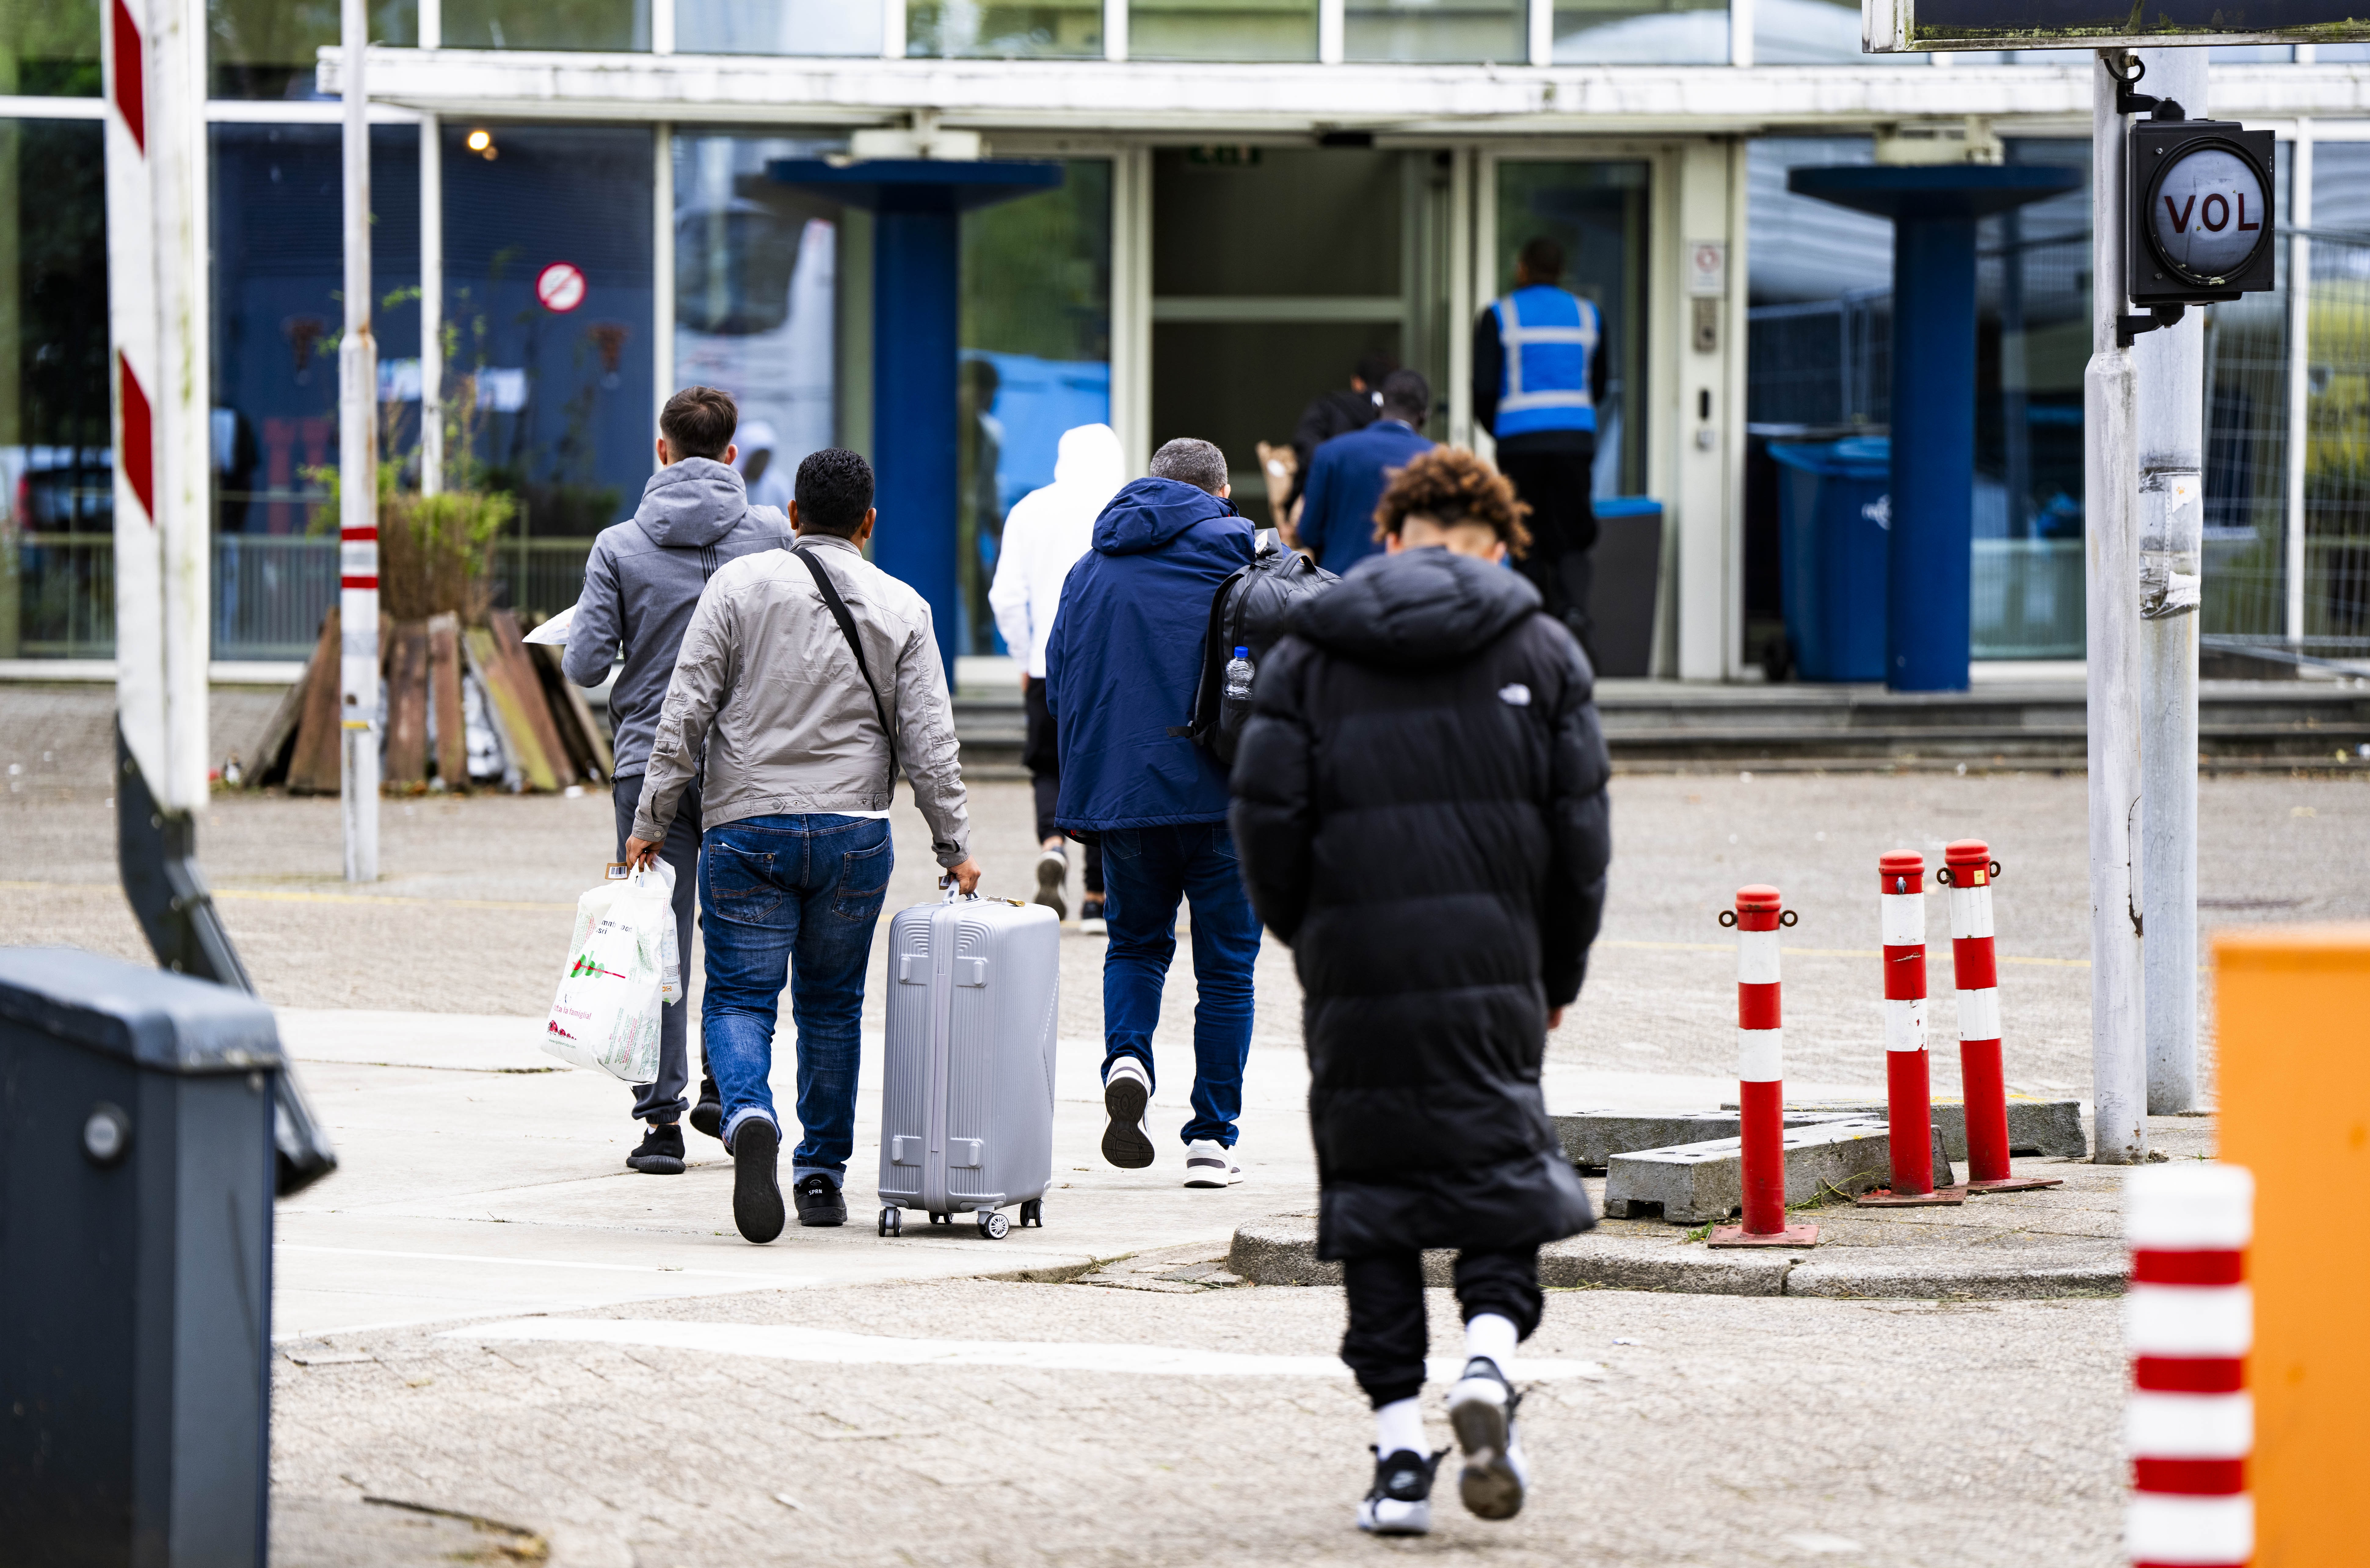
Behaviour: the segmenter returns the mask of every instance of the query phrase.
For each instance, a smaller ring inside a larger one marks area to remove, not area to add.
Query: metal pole
[[[420,129],[420,233],[421,407],[420,445],[420,492],[431,496],[443,490],[444,455],[442,394],[444,373],[442,306],[443,286],[442,207],[441,121],[433,114],[423,116]]]
[[[2290,177],[2285,211],[2292,234],[2288,266],[2287,421],[2284,553],[2285,599],[2284,631],[2290,644],[2300,646],[2307,633],[2307,548],[2306,480],[2308,455],[2310,342],[2311,243],[2306,233],[2313,224],[2314,145],[2310,121],[2299,120],[2291,150]]]
[[[2096,1160],[2107,1164],[2134,1163],[2146,1156],[2141,919],[2134,883],[2139,800],[2137,457],[2133,358],[2117,339],[2117,317],[2128,307],[2123,287],[2125,122],[2116,105],[2123,51],[2100,51],[2094,76],[2092,354],[2085,374],[2088,801],[2092,940],[2092,1028]]]
[[[344,329],[339,353],[341,715],[342,719],[341,794],[346,880],[374,882],[378,875],[378,797],[380,778],[379,618],[377,521],[377,367],[371,322],[370,214],[370,147],[364,74],[367,40],[367,0],[342,0],[344,125]]]
[[[2133,350],[2139,478],[2141,725],[2141,894],[2148,1113],[2169,1115],[2196,1109],[2196,930],[2199,598],[2202,578],[2204,338],[2203,307],[2192,307],[2179,324],[2140,336]],[[2206,117],[2206,51],[2193,47],[2140,51],[2149,93],[2178,101],[2190,120]]]

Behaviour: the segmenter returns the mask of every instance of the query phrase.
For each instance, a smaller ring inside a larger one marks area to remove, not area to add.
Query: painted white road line
[[[900,1338],[797,1326],[621,1319],[523,1319],[456,1328],[437,1336],[482,1343],[539,1342],[642,1346],[834,1365],[887,1365],[907,1366],[990,1366],[1178,1376],[1347,1378],[1347,1368],[1333,1356],[1257,1355],[1129,1343],[980,1341]],[[1509,1374],[1520,1381],[1601,1378],[1602,1363],[1532,1357],[1514,1364]],[[1462,1356],[1436,1356],[1427,1362],[1432,1378],[1453,1379],[1463,1370]]]

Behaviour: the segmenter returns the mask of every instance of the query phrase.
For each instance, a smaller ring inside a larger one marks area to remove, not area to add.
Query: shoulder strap
[[[851,615],[830,571],[814,553],[803,547],[794,546],[790,552],[803,561],[813,577],[822,598],[846,641],[872,700],[890,749],[888,785],[892,796],[897,771],[896,733],[872,676]]]

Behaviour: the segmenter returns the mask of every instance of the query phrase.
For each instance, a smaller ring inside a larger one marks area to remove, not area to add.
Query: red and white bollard
[[[1881,855],[1880,865],[1891,1186],[1859,1195],[1856,1202],[1868,1206],[1919,1206],[1962,1204],[1964,1192],[1955,1188],[1935,1189],[1933,1173],[1929,1056],[1927,1048],[1926,954],[1923,857],[1916,852],[1901,851]]]
[[[2186,1163],[2135,1169],[2126,1181],[2123,1209],[2132,1268],[2124,1315],[2133,1380],[2126,1406],[2126,1440],[2134,1468],[2124,1540],[2134,1568],[2245,1568],[2254,1554],[2254,1516],[2244,1471],[2253,1446],[2253,1412],[2243,1366],[2252,1341],[2252,1296],[2244,1282],[2244,1251],[2250,1240],[2254,1180],[2244,1167]]]
[[[1738,990],[1741,1174],[1743,1216],[1742,1226],[1715,1226],[1707,1241],[1710,1247],[1809,1246],[1817,1243],[1817,1226],[1787,1224],[1783,1140],[1782,1038],[1779,930],[1797,917],[1783,909],[1779,889],[1756,883],[1738,890],[1733,914],[1722,914],[1721,923],[1738,930]]]
[[[1998,871],[1985,841],[1966,838],[1946,846],[1946,866],[1937,876],[1948,888],[1958,1017],[1969,1193],[1996,1193],[2031,1190],[2062,1184],[2057,1179],[2018,1178],[2011,1174],[1990,883]]]

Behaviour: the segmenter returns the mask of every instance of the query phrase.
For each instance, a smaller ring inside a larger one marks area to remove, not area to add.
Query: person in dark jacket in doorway
[[[1195,987],[1193,1113],[1183,1128],[1186,1186],[1221,1189],[1241,1180],[1234,1152],[1252,1021],[1252,983],[1261,928],[1243,887],[1228,827],[1225,770],[1180,731],[1192,713],[1214,596],[1224,581],[1253,559],[1254,529],[1231,506],[1225,455],[1208,441],[1173,439],[1154,455],[1149,477],[1122,486],[1094,522],[1091,549],[1069,569],[1045,653],[1047,700],[1062,743],[1055,824],[1065,832],[1091,834],[1102,847],[1108,940],[1102,977],[1106,1037],[1104,1159],[1123,1169],[1149,1167],[1156,1156],[1144,1116],[1154,1088],[1153,1044],[1180,902],[1190,902]]]
[[[1578,995],[1602,910],[1610,842],[1605,789],[1609,767],[1584,655],[1529,581],[1501,563],[1526,539],[1508,483],[1468,452],[1443,449],[1414,459],[1386,490],[1375,513],[1388,553],[1364,561],[1330,592],[1300,601],[1256,680],[1253,709],[1232,771],[1232,824],[1252,903],[1268,927],[1292,947],[1304,991],[1311,1121],[1320,1181],[1318,1256],[1343,1262],[1349,1321],[1341,1353],[1377,1411],[1376,1475],[1357,1523],[1381,1534],[1427,1530],[1432,1471],[1418,1404],[1427,1343],[1421,1249],[1458,1248],[1455,1282],[1467,1326],[1467,1366],[1450,1393],[1449,1416],[1464,1452],[1462,1499],[1480,1517],[1509,1518],[1521,1507],[1526,1481],[1507,1367],[1514,1345],[1538,1324],[1537,1248],[1591,1227],[1594,1218],[1545,1109],[1539,1078],[1546,1035]]]
[[[1370,426],[1380,415],[1382,384],[1398,366],[1389,356],[1369,352],[1359,357],[1348,388],[1323,393],[1306,405],[1294,429],[1292,444],[1296,459],[1293,481],[1274,513],[1282,518],[1304,497],[1316,450],[1329,439]]]
[[[1420,432],[1430,416],[1432,398],[1429,383],[1418,373],[1399,369],[1383,381],[1380,417],[1363,429],[1331,438],[1317,447],[1304,487],[1305,504],[1294,528],[1297,546],[1311,552],[1321,569],[1340,576],[1382,548],[1376,537],[1373,514],[1392,474],[1434,444]]]
[[[737,403],[722,389],[695,386],[673,394],[662,411],[655,450],[658,465],[633,518],[604,530],[593,542],[562,660],[566,677],[581,686],[598,686],[623,652],[608,705],[614,741],[613,793],[618,858],[624,858],[658,721],[685,630],[708,579],[725,563],[746,555],[789,547],[792,533],[784,512],[751,505],[736,460]],[[689,1078],[688,1005],[662,1009],[659,1078],[637,1090],[634,1115],[649,1124],[648,1133],[626,1163],[644,1174],[683,1173],[685,1150],[681,1126]],[[660,853],[674,872],[673,895],[683,985],[688,994],[701,835],[699,781],[695,778]],[[690,1122],[708,1136],[721,1136],[721,1109],[713,1075],[704,1074]]]

